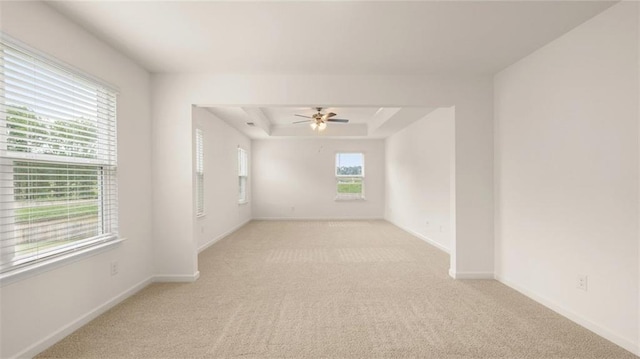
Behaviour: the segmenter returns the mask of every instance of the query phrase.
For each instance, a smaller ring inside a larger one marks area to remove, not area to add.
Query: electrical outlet
[[[444,232],[445,230],[445,226],[444,225],[440,225],[439,230],[441,231],[439,232]]]
[[[119,266],[118,261],[112,261],[110,264],[110,270],[111,276],[114,276],[118,274],[119,272]]]
[[[577,280],[577,288],[584,291],[587,291],[588,278],[587,275],[578,275]]]
[[[430,221],[428,220],[425,222],[426,226],[430,226]]]

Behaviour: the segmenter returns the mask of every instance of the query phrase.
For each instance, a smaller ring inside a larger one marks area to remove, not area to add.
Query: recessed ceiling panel
[[[289,107],[285,106],[257,107],[218,106],[206,108],[217,117],[251,138],[259,139],[264,138],[315,137],[320,136],[324,138],[384,138],[401,130],[417,120],[423,118],[434,109],[417,107],[402,108],[331,106],[323,107],[320,113],[325,114],[332,112],[336,114],[332,119],[347,120],[349,122],[326,122],[326,128],[322,131],[314,130],[311,125],[314,121],[308,118],[317,113],[317,109],[310,107]],[[296,114],[309,117],[295,116]]]

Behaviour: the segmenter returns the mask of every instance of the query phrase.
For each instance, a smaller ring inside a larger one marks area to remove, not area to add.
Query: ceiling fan
[[[316,107],[317,113],[310,116],[298,114],[295,114],[295,116],[307,118],[307,120],[297,121],[293,122],[293,124],[303,123],[307,122],[311,122],[310,125],[313,130],[323,131],[327,126],[327,122],[347,123],[350,121],[347,119],[341,119],[331,118],[337,115],[331,112],[324,114],[322,112],[322,107]]]

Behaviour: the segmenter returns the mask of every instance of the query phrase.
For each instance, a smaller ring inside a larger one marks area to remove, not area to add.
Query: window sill
[[[0,274],[0,287],[40,274],[89,257],[93,256],[111,249],[123,242],[126,238],[118,238],[118,239],[87,248],[82,249],[74,252],[54,257],[49,259]]]
[[[243,202],[238,202],[238,205],[245,205],[249,203],[249,201],[241,201]]]
[[[334,200],[334,201],[339,202],[343,202],[360,201],[364,201],[367,199],[363,197],[355,198],[350,198],[336,197]]]

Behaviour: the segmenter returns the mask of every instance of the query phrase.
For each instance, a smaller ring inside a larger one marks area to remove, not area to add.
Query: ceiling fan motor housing
[[[329,112],[325,114],[321,112],[323,108],[321,107],[316,107],[317,113],[310,116],[297,114],[294,116],[309,118],[312,123],[310,124],[312,129],[314,130],[318,129],[320,131],[324,130],[327,126],[327,122],[337,122],[346,123],[350,120],[340,119],[333,119],[333,117],[337,115],[333,112]],[[305,122],[307,121],[299,121],[293,123]]]

